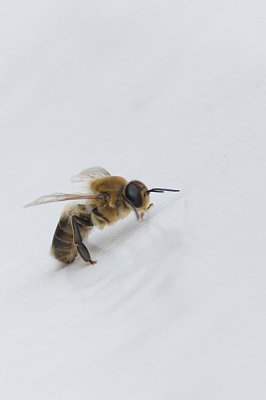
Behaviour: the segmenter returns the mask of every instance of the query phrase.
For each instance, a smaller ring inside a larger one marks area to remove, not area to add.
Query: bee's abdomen
[[[71,221],[71,216],[66,217],[61,217],[55,231],[54,236],[52,241],[51,252],[54,257],[58,260],[64,263],[72,263],[77,255],[77,245],[74,243],[73,232]],[[80,220],[84,220],[84,223],[86,222],[86,225],[82,223],[78,221],[77,222],[80,233],[83,238],[86,234],[93,226],[91,219],[91,215],[86,213],[80,213],[79,216]]]
[[[73,240],[73,236],[71,222],[69,218],[64,219],[60,219],[55,231],[52,242],[51,251],[52,255],[58,260],[64,263],[68,263],[72,262],[75,258],[77,254],[76,247]]]

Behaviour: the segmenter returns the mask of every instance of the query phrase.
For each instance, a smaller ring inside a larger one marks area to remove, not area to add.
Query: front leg
[[[76,216],[72,216],[72,225],[74,242],[77,246],[77,249],[81,257],[85,262],[89,262],[90,264],[94,264],[98,261],[92,261],[91,258],[90,254],[87,248],[82,241],[82,237],[80,233],[77,221],[84,224],[84,225],[88,225],[86,221],[81,218]]]
[[[153,206],[153,202],[152,204],[151,202],[146,210],[146,212]]]
[[[146,210],[140,214],[141,218],[143,219],[143,218],[145,214],[153,205],[153,203],[150,203]]]

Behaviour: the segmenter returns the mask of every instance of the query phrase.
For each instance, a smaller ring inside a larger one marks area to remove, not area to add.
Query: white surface
[[[0,399],[49,399],[206,400],[265,399],[266,384],[265,373],[265,239],[265,190],[266,24],[266,7],[263,1],[225,2],[111,1],[56,1],[13,1],[1,5],[1,71],[1,193],[2,251],[0,275],[1,345],[0,372]],[[170,187],[182,189],[180,193],[152,194],[154,205],[144,221],[136,222],[133,214],[113,227],[94,232],[90,237],[89,248],[97,266],[86,265],[80,259],[62,270],[49,255],[50,242],[62,208],[61,203],[22,209],[23,205],[42,195],[54,192],[72,192],[71,176],[94,165],[101,165],[113,174],[144,181],[148,187]]]

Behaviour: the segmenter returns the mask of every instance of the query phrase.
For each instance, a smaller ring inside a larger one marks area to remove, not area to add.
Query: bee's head
[[[136,214],[137,218],[139,218],[138,210],[143,215],[149,205],[149,193],[152,192],[158,193],[162,193],[165,191],[170,191],[177,192],[180,190],[170,189],[155,188],[148,190],[148,188],[141,182],[136,180],[128,183],[125,189],[125,193],[123,196],[124,200],[133,208]]]
[[[148,189],[142,182],[136,180],[128,183],[125,189],[125,193],[124,200],[127,201],[130,205],[136,209],[141,210],[145,210],[149,204],[149,200]]]

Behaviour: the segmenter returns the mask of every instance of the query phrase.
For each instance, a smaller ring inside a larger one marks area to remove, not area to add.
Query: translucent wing
[[[110,176],[109,172],[107,172],[104,168],[100,167],[93,167],[86,169],[81,172],[80,173],[80,174],[73,176],[71,180],[72,183],[78,183],[91,180],[91,179],[96,178],[107,176]]]
[[[54,202],[83,199],[98,199],[102,197],[102,195],[79,194],[71,194],[57,193],[53,193],[53,194],[40,197],[31,203],[30,203],[23,207],[27,207],[32,206],[43,204]]]

